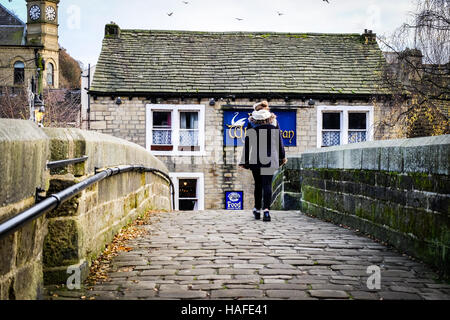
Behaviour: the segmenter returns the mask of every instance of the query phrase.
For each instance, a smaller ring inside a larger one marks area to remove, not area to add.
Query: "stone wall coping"
[[[92,131],[83,130],[72,128],[44,128],[43,130],[52,141],[59,140],[63,142],[68,141],[85,143],[81,148],[84,154],[78,154],[74,153],[71,157],[80,157],[86,155],[90,158],[86,162],[85,172],[89,173],[94,171],[95,167],[102,168],[123,165],[142,165],[158,169],[164,172],[168,173],[168,169],[163,163],[144,148],[136,144],[120,138]],[[53,154],[51,160],[61,160],[59,159],[53,159]],[[80,152],[78,147],[75,152]]]
[[[45,171],[45,167],[49,152],[48,138],[42,130],[34,123],[30,121],[12,119],[0,119],[0,179],[2,186],[0,189],[0,220],[8,216],[1,213],[3,207],[34,197],[37,187],[44,188],[46,179]]]
[[[381,140],[363,142],[344,145],[321,148],[309,149],[301,154],[314,153],[322,153],[326,152],[335,151],[357,149],[373,148],[388,147],[410,147],[421,146],[442,145],[446,145],[450,144],[450,134],[448,135],[442,135],[438,136],[424,137],[405,139]],[[293,157],[297,157],[297,155]]]
[[[449,175],[450,161],[449,162],[450,153],[450,135],[440,135],[442,136],[425,137],[406,139],[385,140],[373,141],[316,149],[308,150],[301,154],[288,156],[289,161],[287,165],[287,169],[314,168],[378,170],[386,171],[405,172],[413,172]]]
[[[48,139],[44,132],[33,122],[24,120],[12,119],[4,119],[0,118],[0,142],[13,141],[27,141],[44,140]]]

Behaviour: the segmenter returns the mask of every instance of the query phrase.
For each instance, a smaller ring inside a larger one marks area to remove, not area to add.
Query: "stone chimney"
[[[106,24],[105,29],[105,38],[120,38],[120,28],[116,23],[112,22],[108,24]]]
[[[398,60],[399,67],[402,72],[402,80],[408,84],[411,80],[418,80],[422,69],[422,63],[423,55],[420,50],[416,49],[412,49],[406,48],[405,50],[399,53]]]
[[[411,64],[415,67],[420,67],[422,64],[423,55],[420,50],[416,49],[411,49],[407,48],[399,54],[399,61],[401,64],[402,60],[406,63],[410,63]]]
[[[406,48],[405,50],[398,53],[394,52],[385,53],[386,60],[389,65],[391,69],[396,75],[398,80],[407,85],[411,84],[411,80],[418,80],[421,74],[423,66],[422,64],[423,56],[420,50],[416,49],[412,49]]]
[[[376,42],[376,34],[372,32],[372,30],[365,29],[363,34],[362,35],[363,40],[365,44],[371,44]]]

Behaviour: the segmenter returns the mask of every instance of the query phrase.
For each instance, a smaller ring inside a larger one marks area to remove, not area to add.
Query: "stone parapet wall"
[[[92,186],[58,208],[24,226],[18,231],[0,240],[0,299],[35,299],[40,297],[44,280],[48,283],[65,283],[68,276],[66,267],[77,265],[85,275],[91,260],[96,257],[119,229],[138,216],[149,210],[171,210],[170,191],[168,182],[159,176],[149,173],[126,172],[106,179]],[[143,148],[130,142],[111,136],[75,129],[42,129],[28,121],[0,119],[0,179],[2,183],[0,190],[0,223],[12,217],[35,204],[36,188],[40,188],[48,195],[58,192],[93,175],[96,168],[100,169],[123,165],[142,165],[158,169],[168,174],[166,166]],[[68,166],[67,168],[46,170],[46,162],[81,157],[85,155],[89,157],[86,162]]]
[[[288,164],[278,173],[273,182],[274,190],[274,207],[280,209],[300,209],[305,213],[336,223],[350,226],[372,235],[438,268],[448,276],[449,265],[450,229],[449,209],[450,201],[449,155],[450,135],[433,137],[369,142],[339,147],[312,150],[292,158]]]
[[[48,136],[33,123],[25,121],[0,119],[0,223],[29,208],[34,205],[36,188],[46,189],[47,181],[47,175],[44,169],[49,155]],[[0,239],[0,299],[34,299],[42,293],[42,256],[43,240],[46,234],[46,221],[42,216],[13,234],[7,236]]]
[[[47,214],[49,232],[44,244],[44,284],[51,284],[66,283],[68,266],[78,265],[82,272],[86,276],[90,261],[102,251],[105,245],[110,242],[119,229],[138,216],[152,209],[167,210],[171,209],[169,184],[162,178],[151,173],[142,173],[128,172],[104,180],[87,189],[57,210]],[[79,164],[60,170],[53,170],[50,180],[49,193],[55,193],[83,180],[94,173],[95,168],[104,168],[127,164],[142,165],[158,169],[168,173],[166,166],[143,148],[133,143],[112,136],[75,129],[44,129],[50,140],[50,157],[51,161],[70,158],[77,158],[87,154],[89,158],[85,163]]]

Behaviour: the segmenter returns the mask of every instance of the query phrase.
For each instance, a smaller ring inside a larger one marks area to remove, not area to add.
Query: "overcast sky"
[[[208,31],[247,31],[349,33],[362,33],[364,29],[371,29],[379,35],[387,35],[406,21],[416,6],[415,0],[329,0],[329,4],[322,0],[185,0],[186,4],[181,0],[61,0],[59,15],[60,31],[60,44],[76,59],[81,61],[86,67],[88,63],[95,64],[100,53],[105,24],[114,21],[123,29],[191,30]],[[22,20],[26,22],[26,0],[0,0],[2,4],[17,14]]]

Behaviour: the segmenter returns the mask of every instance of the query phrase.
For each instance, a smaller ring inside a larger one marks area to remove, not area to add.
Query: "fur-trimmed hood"
[[[255,120],[251,115],[248,119],[248,120],[252,126],[257,126],[266,124],[270,124],[275,126],[276,128],[278,125],[278,123],[276,115],[273,113],[271,113],[271,117],[269,119],[263,120]]]

